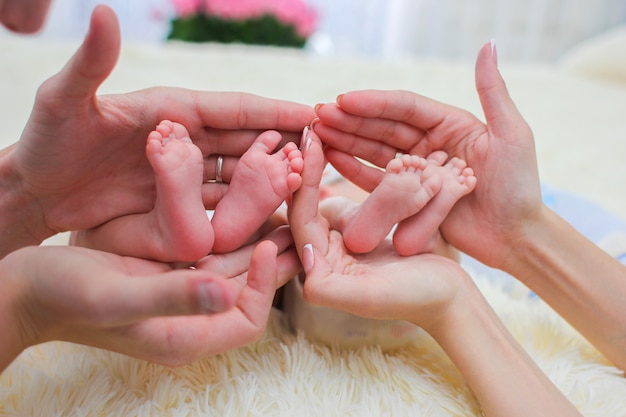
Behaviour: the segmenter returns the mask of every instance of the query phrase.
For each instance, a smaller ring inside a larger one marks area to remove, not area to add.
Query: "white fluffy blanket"
[[[266,336],[258,343],[178,369],[168,369],[119,355],[65,343],[50,343],[27,350],[0,378],[0,416],[243,416],[248,415],[309,416],[469,416],[480,415],[478,404],[448,359],[426,334],[412,346],[387,354],[372,346],[350,351],[312,345],[302,336],[292,335],[282,323],[280,313],[275,312]],[[332,100],[346,90],[366,88],[407,89],[465,108],[482,117],[473,85],[473,62],[428,61],[379,62],[316,59],[297,52],[273,49],[171,44],[163,46],[125,46],[118,68],[103,87],[102,92],[123,92],[153,85],[171,85],[212,90],[235,90],[314,104]],[[511,93],[535,131],[542,182],[575,193],[602,206],[619,217],[626,218],[626,199],[623,192],[626,179],[626,84],[595,77],[601,72],[579,71],[584,57],[577,57],[566,67],[501,67]],[[530,297],[524,288],[501,290],[497,280],[480,276],[481,288],[509,329],[557,385],[588,416],[625,416],[626,378],[538,299]],[[39,39],[0,37],[0,111],[3,123],[2,147],[16,141],[28,116],[36,88],[47,77],[56,72],[71,55],[76,45],[45,43]],[[612,249],[620,251],[624,240],[616,240]],[[63,236],[50,242],[63,242]]]

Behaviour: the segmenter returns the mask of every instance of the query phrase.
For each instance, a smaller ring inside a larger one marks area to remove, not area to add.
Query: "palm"
[[[319,213],[319,182],[323,174],[324,160],[321,144],[314,133],[310,133],[311,141],[308,145],[304,144],[304,169],[302,175],[303,185],[294,195],[289,211],[289,220],[296,247],[301,248],[301,256],[306,272],[304,294],[308,301],[363,316],[382,319],[408,319],[422,325],[437,319],[439,310],[454,294],[454,286],[448,280],[464,275],[458,273],[458,265],[449,259],[429,254],[401,258],[394,250],[389,241],[384,241],[372,252],[361,255],[352,255],[347,252],[340,233],[330,229],[329,221]],[[313,246],[314,261],[312,265],[305,248],[306,243]]]
[[[277,254],[276,249],[284,245],[281,237],[274,237],[278,244],[265,241],[238,254],[234,253],[224,260],[230,269],[243,272],[219,276],[211,272],[193,271],[187,269],[172,271],[170,265],[136,258],[122,257],[109,253],[74,247],[33,247],[17,251],[7,257],[7,267],[21,272],[20,286],[23,295],[16,304],[19,322],[24,324],[25,334],[22,339],[26,346],[51,340],[64,340],[94,346],[169,365],[180,365],[248,343],[259,337],[265,329],[276,287],[278,262],[286,263]],[[219,288],[225,311],[219,314],[205,315],[195,288],[206,281]],[[296,272],[292,267],[291,276]]]
[[[485,263],[496,266],[506,258],[507,246],[498,244],[504,241],[511,241],[507,236],[514,236],[523,225],[518,223],[518,219],[528,219],[533,217],[528,215],[540,207],[541,198],[538,189],[528,184],[538,184],[537,170],[528,170],[535,160],[535,153],[530,130],[522,136],[524,140],[520,143],[511,143],[510,138],[515,136],[504,137],[495,133],[473,116],[460,119],[448,118],[446,123],[455,126],[461,132],[472,132],[467,135],[449,135],[450,129],[446,129],[446,124],[439,126],[428,132],[425,139],[433,149],[442,149],[453,155],[457,155],[466,160],[473,169],[478,180],[475,190],[460,200],[455,206],[441,226],[441,230],[445,239],[460,250],[480,259]],[[511,152],[511,147],[515,147],[516,154]],[[524,175],[513,174],[524,171]]]
[[[29,123],[16,149],[15,156],[18,169],[30,178],[25,192],[39,196],[45,211],[46,223],[59,230],[80,229],[93,227],[120,214],[147,211],[151,208],[154,199],[153,188],[153,176],[144,151],[147,130],[137,120],[133,120],[131,115],[142,115],[145,110],[126,100],[112,98],[96,106],[92,101],[77,104],[74,108],[65,107],[61,110],[52,111],[50,100],[39,95]],[[128,112],[115,114],[110,111],[116,107],[127,108]],[[89,207],[84,206],[89,201]]]
[[[328,251],[322,259],[316,258],[316,267],[306,275],[305,292],[309,301],[330,307],[347,311],[360,316],[379,319],[392,320],[397,319],[410,320],[421,325],[431,324],[437,317],[438,307],[445,305],[454,295],[455,284],[446,279],[456,273],[458,265],[449,259],[435,255],[427,254],[408,257],[398,256],[389,241],[384,241],[375,251],[362,255],[350,255],[343,245],[339,232],[329,231]]]

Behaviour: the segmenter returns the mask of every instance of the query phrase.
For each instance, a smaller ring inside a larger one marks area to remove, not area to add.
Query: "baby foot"
[[[428,174],[425,170],[428,165],[426,159],[413,155],[403,155],[399,158],[392,159],[387,165],[385,174],[381,182],[361,205],[350,211],[343,217],[345,225],[341,228],[346,248],[355,253],[364,253],[373,250],[389,233],[396,223],[419,212],[439,191],[441,184],[441,178],[436,172]]]
[[[198,147],[193,144],[185,127],[181,124],[165,120],[160,123],[154,131],[149,134],[147,140],[146,155],[154,171],[156,184],[156,198],[153,223],[158,232],[154,234],[161,238],[154,241],[155,249],[159,254],[155,259],[182,261],[194,261],[209,253],[213,243],[212,228],[202,201],[201,190],[204,166],[202,153]]]
[[[241,157],[236,166],[227,192],[216,207],[212,222],[215,233],[214,252],[221,253],[232,251],[245,243],[292,193],[300,187],[302,181],[301,174],[303,167],[302,154],[295,143],[289,142],[276,152],[272,153],[283,137],[276,131],[268,131],[261,134],[248,150]]]
[[[400,222],[395,230],[393,238],[394,247],[399,254],[407,256],[419,253],[430,252],[434,250],[436,245],[441,239],[439,232],[439,227],[456,202],[475,188],[476,180],[472,169],[468,167],[464,160],[453,156],[444,166],[439,165],[440,158],[429,159],[429,165],[424,172],[438,173],[442,181],[441,189],[425,207],[418,213]]]

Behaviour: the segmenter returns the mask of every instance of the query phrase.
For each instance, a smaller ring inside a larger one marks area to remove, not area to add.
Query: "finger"
[[[225,313],[224,320],[219,321],[219,325],[224,327],[223,335],[228,335],[224,340],[225,350],[252,342],[260,337],[266,328],[277,286],[277,250],[276,245],[269,241],[263,241],[256,246],[250,262],[250,268],[247,275],[247,282],[243,289],[237,302],[237,308]],[[240,330],[235,331],[234,326],[239,326]]]
[[[50,0],[19,0],[17,1],[8,1],[0,2],[0,20],[4,26],[13,31],[21,33],[33,33],[41,29],[49,8]]]
[[[329,163],[333,165],[342,176],[367,192],[372,192],[382,179],[384,175],[384,171],[380,169],[370,166],[364,164],[349,154],[332,148],[325,149],[325,155]]]
[[[247,288],[253,292],[255,297],[259,297],[260,301],[267,299],[271,302],[276,288],[277,264],[277,247],[272,241],[264,240],[258,244],[253,252],[248,273]],[[252,310],[250,313],[254,313]]]
[[[277,288],[282,286],[300,272],[302,268],[297,252],[294,247],[293,237],[289,226],[287,225],[281,224],[265,235],[265,237],[261,240],[268,240],[274,243],[277,247],[277,251],[278,255],[277,260],[278,275],[277,278]]]
[[[432,99],[407,91],[362,90],[345,93],[338,97],[337,103],[343,111],[349,114],[362,117],[386,119],[397,122],[402,122],[425,131],[429,130],[443,122],[450,111],[450,106]],[[318,111],[318,115],[321,119],[322,113],[323,107]]]
[[[302,266],[297,251],[292,247],[279,255],[277,260],[278,264],[277,288],[281,287],[296,276],[302,269]]]
[[[303,136],[302,151],[304,162],[304,167],[301,175],[302,179],[302,185],[294,194],[288,212],[289,221],[295,244],[301,257],[304,244],[312,244],[324,253],[328,246],[328,225],[319,213],[320,192],[319,188],[325,165],[324,155],[319,137],[312,130],[304,129]]]
[[[476,87],[485,116],[489,130],[493,132],[496,136],[506,139],[520,137],[531,130],[510,97],[505,83],[497,67],[497,54],[494,43],[490,43],[483,46],[479,52],[476,63],[475,76]]]
[[[393,158],[398,151],[397,144],[395,139],[382,136],[360,136],[356,134],[344,132],[342,124],[336,124],[337,127],[332,127],[324,122],[314,124],[314,131],[322,140],[324,144],[365,160],[379,167],[385,167],[389,160]],[[364,135],[369,135],[369,132],[364,132]],[[373,119],[373,121],[380,121],[380,119]]]
[[[317,105],[316,111],[321,123],[314,125],[315,130],[325,143],[343,150],[350,150],[353,154],[355,149],[361,157],[373,162],[373,157],[381,153],[388,158],[387,161],[393,157],[397,151],[407,151],[425,135],[425,130],[403,121],[366,115],[348,113],[344,108],[335,104]],[[325,131],[324,127],[333,129]]]
[[[122,277],[118,280],[110,280],[110,285],[105,289],[100,289],[96,304],[90,308],[85,309],[85,319],[93,321],[97,324],[109,326],[118,326],[134,323],[150,317],[189,315],[198,314],[213,314],[225,311],[233,307],[239,294],[239,289],[213,274],[202,271],[194,271],[187,268],[156,275],[143,277]]]
[[[281,134],[282,138],[280,144],[276,147],[279,149],[289,142],[300,143],[302,127],[305,125],[300,125],[296,131],[275,128],[267,129],[221,129],[205,126],[198,126],[196,130],[190,132],[190,136],[194,142],[201,150],[204,156],[208,158],[218,155],[231,156],[239,157],[252,145],[258,136],[266,130],[276,130]]]
[[[204,206],[206,210],[214,210],[219,202],[224,196],[228,190],[228,183],[223,183],[207,182],[202,184],[201,190],[202,194],[202,199]]]
[[[42,89],[53,88],[57,92],[49,92],[54,97],[72,98],[79,100],[91,100],[99,87],[112,71],[117,61],[120,50],[120,32],[117,18],[113,10],[106,6],[100,5],[94,9],[91,18],[89,31],[79,49],[61,71],[55,76],[42,85]]]
[[[281,130],[295,132],[301,131],[302,127],[308,125],[315,116],[312,107],[305,105],[288,101],[266,98],[246,93],[224,92],[194,92],[198,115],[204,121],[203,125],[219,129],[229,130],[234,129]]]
[[[243,274],[249,269],[251,258],[258,242],[254,242],[253,244],[247,245],[235,251],[223,254],[211,254],[195,263],[195,267],[201,270],[208,271],[219,276],[230,278]],[[284,252],[293,245],[293,240],[288,226],[282,226],[274,230],[261,239],[273,242],[276,246],[279,254]]]

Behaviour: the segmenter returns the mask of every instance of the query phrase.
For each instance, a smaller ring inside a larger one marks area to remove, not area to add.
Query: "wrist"
[[[600,351],[619,368],[626,370],[626,323],[623,318],[623,296],[626,292],[625,269],[621,263],[584,236],[556,213],[544,206],[539,220],[533,224],[515,246],[514,255],[506,265],[505,271],[517,278],[533,291],[593,344]]]
[[[526,280],[532,278],[529,274],[529,265],[533,263],[539,253],[544,252],[546,243],[545,239],[551,227],[553,212],[544,204],[535,216],[526,221],[513,238],[503,244],[510,248],[507,258],[503,260],[499,268],[526,284]]]
[[[16,145],[0,150],[0,229],[2,233],[0,239],[0,259],[15,250],[25,246],[40,244],[43,240],[53,235],[53,231],[46,226],[41,208],[36,199],[24,191],[23,178],[16,168],[12,156]]]

